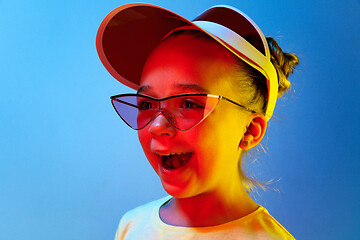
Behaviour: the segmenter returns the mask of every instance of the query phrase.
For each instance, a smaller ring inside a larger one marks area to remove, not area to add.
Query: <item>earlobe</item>
[[[255,115],[251,120],[250,124],[248,126],[240,143],[240,148],[243,150],[248,150],[257,145],[262,139],[266,131],[267,123],[265,117],[262,115]]]

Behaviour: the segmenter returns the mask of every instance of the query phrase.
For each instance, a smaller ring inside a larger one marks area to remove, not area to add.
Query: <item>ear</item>
[[[262,139],[266,131],[267,126],[267,122],[265,116],[261,114],[255,114],[257,115],[253,115],[253,116],[249,123],[242,139],[241,138],[240,147],[243,150],[248,150],[257,145]]]

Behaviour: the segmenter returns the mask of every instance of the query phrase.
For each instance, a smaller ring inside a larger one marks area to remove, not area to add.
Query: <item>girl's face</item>
[[[241,151],[239,146],[251,114],[226,101],[221,101],[215,109],[202,123],[187,131],[180,131],[173,127],[162,114],[157,115],[150,124],[138,132],[139,139],[148,160],[160,178],[164,188],[169,194],[175,197],[189,197],[209,193],[225,194],[232,188],[237,188],[241,182],[238,167]],[[246,100],[237,95],[231,83],[235,75],[235,62],[230,56],[223,54],[224,48],[208,40],[199,39],[186,35],[179,35],[165,41],[153,52],[147,61],[142,76],[140,93],[158,98],[162,98],[184,93],[208,93],[223,96],[244,104]]]

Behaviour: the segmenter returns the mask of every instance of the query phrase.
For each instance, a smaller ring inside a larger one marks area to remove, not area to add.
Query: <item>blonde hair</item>
[[[241,79],[241,81],[235,81],[233,82],[242,96],[246,96],[248,102],[244,104],[254,108],[260,112],[265,113],[267,102],[268,93],[266,81],[265,77],[255,69],[250,66],[237,57],[236,59],[237,65],[236,78]],[[282,50],[274,39],[270,37],[266,37],[271,54],[271,61],[275,68],[278,76],[278,99],[292,86],[288,78],[293,71],[295,67],[299,62],[299,60],[297,56],[293,54],[283,52]]]
[[[266,80],[264,76],[256,70],[238,58],[237,63],[237,78],[242,80],[240,81],[234,81],[237,90],[243,96],[245,95],[248,100],[247,104],[256,110],[265,113],[267,102],[267,89]],[[280,98],[286,91],[290,89],[291,85],[290,81],[288,79],[289,75],[293,73],[295,66],[298,65],[299,61],[298,57],[294,54],[284,52],[273,38],[267,36],[267,40],[271,54],[271,61],[275,68],[278,76],[278,98]],[[251,177],[247,176],[243,171],[241,158],[239,164],[239,173],[243,180],[244,187],[250,192],[254,190],[258,187],[265,190],[272,181],[264,182],[260,182]],[[242,156],[248,152],[244,151],[242,155]]]

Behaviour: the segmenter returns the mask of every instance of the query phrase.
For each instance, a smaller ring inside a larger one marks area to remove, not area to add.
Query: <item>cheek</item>
[[[214,129],[214,125],[208,120],[197,127],[198,132],[192,136],[192,141],[194,144],[194,149],[196,153],[198,161],[199,168],[198,169],[198,174],[206,178],[207,175],[211,175],[213,169],[217,167],[216,163],[222,153],[219,150],[219,143],[218,134],[216,134],[216,129]]]
[[[147,145],[149,149],[149,147],[150,141],[148,135],[144,130],[143,128],[142,130],[138,130],[138,138],[142,147],[144,150],[144,152]]]
[[[231,162],[231,159],[234,159],[234,163],[236,163],[240,153],[240,149],[239,147],[240,141],[243,135],[243,128],[241,123],[239,123],[240,119],[238,117],[236,113],[230,112],[228,115],[226,111],[222,111],[220,116],[219,112],[218,112],[206,121],[206,126],[204,126],[199,134],[201,137],[198,142],[200,143],[199,146],[203,149],[208,149],[204,153],[207,158],[211,159],[217,167],[222,167],[224,164],[224,162]]]
[[[154,169],[156,172],[157,170],[157,159],[156,159],[154,154],[151,152],[150,148],[151,140],[150,135],[146,129],[147,128],[138,131],[138,138],[145,154],[147,159]]]

